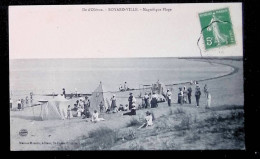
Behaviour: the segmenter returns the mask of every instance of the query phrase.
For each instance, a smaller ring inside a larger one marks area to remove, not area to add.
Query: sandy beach
[[[178,115],[177,111],[184,111],[186,115],[190,115],[193,122],[191,128],[206,119],[212,117],[212,114],[218,114],[223,116],[227,115],[231,112],[237,110],[240,112],[244,111],[243,63],[243,60],[234,60],[228,59],[224,60],[218,59],[212,59],[209,61],[221,64],[229,65],[234,68],[233,72],[223,77],[200,81],[199,84],[202,90],[206,83],[212,95],[212,104],[209,110],[205,110],[206,99],[205,95],[202,91],[200,108],[197,108],[195,102],[194,91],[192,97],[192,104],[187,104],[181,105],[177,104],[178,87],[183,86],[189,84],[173,85],[172,106],[168,107],[167,103],[160,103],[158,108],[149,108],[154,114],[156,119],[153,126],[145,129],[137,129],[138,125],[129,126],[129,123],[134,120],[142,121],[145,115],[146,109],[137,110],[137,116],[122,116],[123,112],[119,112],[114,114],[99,114],[106,120],[96,123],[90,122],[90,119],[83,119],[76,117],[69,120],[49,120],[41,121],[39,117],[40,107],[27,108],[22,111],[10,111],[10,136],[11,150],[82,150],[86,150],[93,149],[92,144],[89,139],[89,133],[94,131],[102,127],[107,127],[121,134],[125,132],[134,132],[135,136],[132,140],[124,140],[123,137],[119,137],[121,140],[114,143],[108,148],[102,148],[115,150],[122,149],[154,149],[179,149],[183,150],[198,149],[244,149],[244,141],[240,141],[238,145],[236,140],[227,143],[227,139],[223,140],[219,137],[221,133],[208,134],[204,133],[199,134],[199,139],[196,139],[196,142],[189,142],[189,137],[195,141],[191,133],[193,129],[187,130],[185,135],[179,135],[181,130],[177,130],[176,126],[181,123],[182,116]],[[28,136],[20,136],[18,132],[22,129],[28,130]],[[135,96],[138,96],[139,90],[132,91]],[[231,122],[230,126],[238,127],[237,123]],[[127,103],[127,98],[121,98],[124,102]],[[122,96],[128,96],[128,92],[125,92]],[[76,99],[72,99],[71,104],[75,103]],[[215,143],[217,139],[221,139],[219,143]],[[195,91],[195,84],[191,87]],[[245,125],[239,123],[241,128]],[[202,59],[192,59],[200,61]],[[175,126],[175,130],[171,128]],[[120,94],[115,95],[120,96]]]

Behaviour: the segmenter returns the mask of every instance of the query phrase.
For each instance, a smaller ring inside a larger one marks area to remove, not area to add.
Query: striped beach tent
[[[112,94],[112,93],[106,90],[102,84],[102,83],[101,81],[99,85],[94,91],[94,93],[93,91],[90,99],[91,107],[97,110],[99,110],[99,106],[101,102],[102,102],[105,108],[106,111],[110,106],[111,104],[110,98],[111,100]]]

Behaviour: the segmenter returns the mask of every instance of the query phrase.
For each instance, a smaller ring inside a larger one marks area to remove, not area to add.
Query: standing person
[[[100,109],[100,113],[103,113],[104,109],[104,105],[102,101],[101,101],[99,105]]]
[[[64,98],[66,98],[66,92],[64,87],[63,90],[62,88]]]
[[[72,115],[71,113],[71,109],[69,104],[68,106],[67,111],[67,119],[70,119]]]
[[[149,106],[149,94],[148,96],[147,92],[145,92],[144,99],[145,104],[145,108],[148,108]]]
[[[33,92],[30,92],[30,100],[32,106],[33,100]]]
[[[128,90],[127,82],[125,82],[124,85],[125,92],[126,91]]]
[[[181,87],[179,88],[178,99],[178,103],[182,105],[183,103],[183,92]]]
[[[24,107],[24,103],[25,105],[24,99],[21,99],[21,108],[23,111]]]
[[[205,85],[204,88],[204,93],[207,98],[207,92],[208,88],[206,83]]]
[[[183,89],[183,103],[187,103],[188,101],[187,102],[188,99],[187,98],[188,94],[187,96],[188,93],[186,89],[186,86],[184,86]]]
[[[27,95],[25,99],[26,106],[29,106],[29,100]]]
[[[78,113],[78,117],[82,116],[82,114],[84,111],[84,103],[81,97],[80,100],[79,100],[77,108],[79,109],[77,109]]]
[[[190,85],[189,88],[187,90],[188,94],[187,92],[189,103],[190,105],[191,103],[192,89]],[[191,85],[192,85],[192,84],[191,83]]]
[[[119,90],[120,91],[124,90],[123,89],[122,85],[120,83]]]
[[[21,102],[20,98],[17,102],[17,107],[20,112],[21,109]]]
[[[153,94],[151,97],[151,108],[153,108],[158,107],[158,102],[157,97],[154,91]]]
[[[166,98],[167,96],[168,106],[171,106],[171,96],[172,94],[169,89],[167,89]]]
[[[10,99],[10,109],[12,109],[12,106],[13,102],[11,98]]]
[[[198,108],[199,106],[199,102],[201,93],[200,88],[197,84],[196,88],[195,95],[197,106]]]
[[[206,108],[210,108],[211,104],[211,93],[210,95],[209,91],[207,91],[207,96],[206,94],[207,99]]]
[[[132,93],[128,94],[130,95],[128,99],[129,103],[129,110],[133,109],[132,108],[133,100],[133,94]]]
[[[84,115],[83,119],[91,117],[90,116],[90,111],[89,113],[90,103],[90,99],[89,101],[88,96],[86,96],[84,102],[83,100],[84,106],[84,113],[85,117]]]
[[[113,112],[115,110],[117,106],[116,105],[116,98],[114,93],[111,99],[109,100],[113,101],[111,103],[111,108]]]

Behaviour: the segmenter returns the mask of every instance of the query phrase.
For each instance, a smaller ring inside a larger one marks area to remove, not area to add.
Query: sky
[[[206,51],[202,49],[202,54],[206,56],[243,56],[242,31],[242,3],[218,3],[214,4],[158,4],[112,5],[64,5],[42,6],[9,6],[9,59],[47,58],[114,58],[149,57],[175,57],[200,56],[200,52],[196,42],[200,36],[201,28],[198,14],[207,11],[229,7],[231,19],[236,40],[236,44],[231,46]],[[139,11],[108,11],[109,8],[138,8]],[[90,8],[103,9],[103,11],[82,11]],[[150,11],[143,11],[144,8],[152,10]],[[151,9],[162,9],[157,12]],[[199,44],[203,49],[203,43]],[[169,9],[165,12],[163,8]]]

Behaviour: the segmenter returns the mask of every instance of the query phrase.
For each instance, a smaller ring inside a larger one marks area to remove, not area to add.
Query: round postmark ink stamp
[[[28,132],[26,129],[22,129],[19,131],[19,135],[22,136],[27,136]]]

